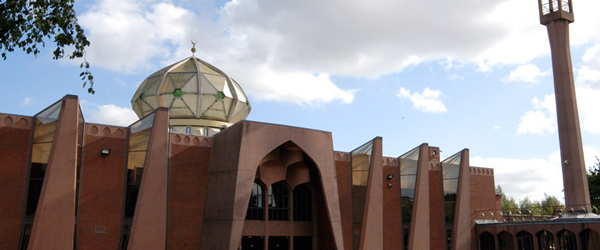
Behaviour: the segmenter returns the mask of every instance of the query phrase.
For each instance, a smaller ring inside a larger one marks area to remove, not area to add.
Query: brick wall
[[[400,177],[396,159],[390,159],[386,158],[383,169],[383,237],[384,249],[401,249],[402,232],[401,229],[401,220],[400,216],[401,212],[400,195],[400,186],[398,181]],[[393,174],[393,178],[389,179],[387,178],[389,174]],[[388,184],[392,184],[392,187],[389,187]],[[395,164],[395,166],[389,165],[391,164]]]
[[[352,187],[350,155],[346,153],[336,153],[335,160],[336,158],[335,164],[337,173],[338,189],[339,196],[340,202],[340,210],[341,216],[343,237],[345,250],[349,250],[352,249],[352,209],[351,211],[352,203],[352,196],[351,191]]]
[[[208,138],[185,135],[172,135],[169,188],[168,197],[167,232],[167,249],[199,249],[203,222],[209,171],[212,150],[210,146],[213,138]]]
[[[0,184],[0,249],[17,249],[19,244],[22,219],[22,214],[24,206],[24,197],[27,185],[27,172],[31,133],[31,118],[11,115],[6,115],[0,114],[0,153]]]
[[[87,125],[81,173],[79,208],[77,235],[77,246],[79,250],[92,249],[119,249],[121,234],[121,221],[123,205],[125,172],[128,143],[126,137],[127,129],[94,125]],[[110,155],[102,156],[100,151],[105,148],[111,149]]]

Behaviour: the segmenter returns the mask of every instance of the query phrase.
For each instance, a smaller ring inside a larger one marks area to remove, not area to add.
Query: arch
[[[484,232],[479,235],[479,249],[486,250],[495,250],[495,243],[494,236],[490,233],[486,231],[487,232]]]
[[[553,250],[555,249],[554,238],[551,232],[544,230],[542,230],[536,234],[536,236],[538,240],[538,249],[541,250]]]
[[[600,236],[598,232],[594,230],[588,228],[580,232],[580,238],[582,250],[589,250],[600,249]]]
[[[312,210],[313,204],[313,197],[311,188],[306,184],[302,184],[295,187],[293,191],[293,221],[312,221],[313,215],[312,217],[313,208]]]
[[[513,250],[514,246],[513,241],[513,236],[509,233],[505,231],[503,231],[498,234],[498,244],[499,250]]]
[[[516,234],[517,238],[518,245],[517,249],[520,250],[533,250],[534,248],[533,238],[532,234],[526,231],[521,231]]]
[[[560,231],[557,235],[558,241],[558,249],[563,250],[575,250],[577,249],[576,238],[575,234],[571,231],[565,229],[565,230]]]
[[[249,203],[246,215],[246,220],[264,220],[264,190],[263,186],[256,182],[255,181],[252,187],[251,192]]]
[[[287,185],[282,182],[278,182],[271,185],[268,189],[268,216],[270,221],[289,221],[289,189]]]

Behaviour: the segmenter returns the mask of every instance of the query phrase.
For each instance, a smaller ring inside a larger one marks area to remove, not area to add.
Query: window
[[[537,234],[538,242],[538,249],[541,250],[551,250],[555,249],[554,246],[553,236],[550,232],[543,230]]]
[[[495,250],[495,246],[494,237],[491,233],[487,232],[483,232],[485,233],[480,234],[479,239],[480,237],[480,248],[478,249],[485,250]]]
[[[254,183],[252,187],[249,203],[247,212],[246,216],[246,220],[264,220],[263,189],[259,184],[255,183]]]
[[[499,249],[502,250],[512,250],[513,248],[513,242],[512,235],[509,233],[505,231],[498,234],[498,241]]]
[[[293,196],[294,201],[293,204],[294,217],[294,221],[312,221],[312,193],[310,189],[307,185],[303,184],[298,186],[294,189]]]
[[[533,250],[533,236],[529,233],[525,231],[522,231],[517,234],[518,246],[518,250]]]
[[[574,233],[568,230],[564,230],[558,233],[559,249],[564,250],[575,250],[577,249],[576,244],[576,238]]]
[[[268,201],[269,209],[269,220],[280,221],[289,221],[289,190],[284,184],[280,183],[274,183],[269,189],[269,197]]]

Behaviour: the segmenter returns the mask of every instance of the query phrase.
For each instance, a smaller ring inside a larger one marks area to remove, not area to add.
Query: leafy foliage
[[[588,174],[587,175],[589,188],[590,198],[592,205],[597,207],[600,206],[600,159],[596,158],[597,162],[588,170]]]
[[[36,56],[40,53],[41,47],[45,47],[47,39],[53,39],[56,46],[53,52],[53,59],[57,60],[61,58],[65,57],[65,47],[73,47],[74,51],[68,55],[68,59],[80,58],[84,59],[81,68],[86,67],[80,75],[84,83],[84,88],[89,84],[88,92],[93,94],[95,92],[93,88],[93,77],[89,69],[89,63],[85,60],[85,47],[91,45],[84,34],[84,31],[77,22],[76,14],[73,8],[74,0],[0,0],[0,49],[2,58],[6,61],[8,52],[12,52],[16,49],[21,49],[28,54],[32,54]]]
[[[533,200],[528,197],[522,198],[524,199],[518,201],[513,197],[508,196],[503,193],[502,189],[499,185],[496,189],[496,193],[501,195],[502,210],[509,211],[519,211],[524,214],[545,215],[553,215],[555,210],[558,209],[564,210],[564,205],[554,196],[549,196],[546,194],[544,194],[544,199],[540,200]]]

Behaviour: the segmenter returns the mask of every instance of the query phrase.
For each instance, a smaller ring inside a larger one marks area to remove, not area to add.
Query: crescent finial
[[[191,42],[193,46],[191,50],[191,51],[193,54],[194,57],[196,50],[195,46],[197,43],[197,38],[196,40],[192,39]]]

